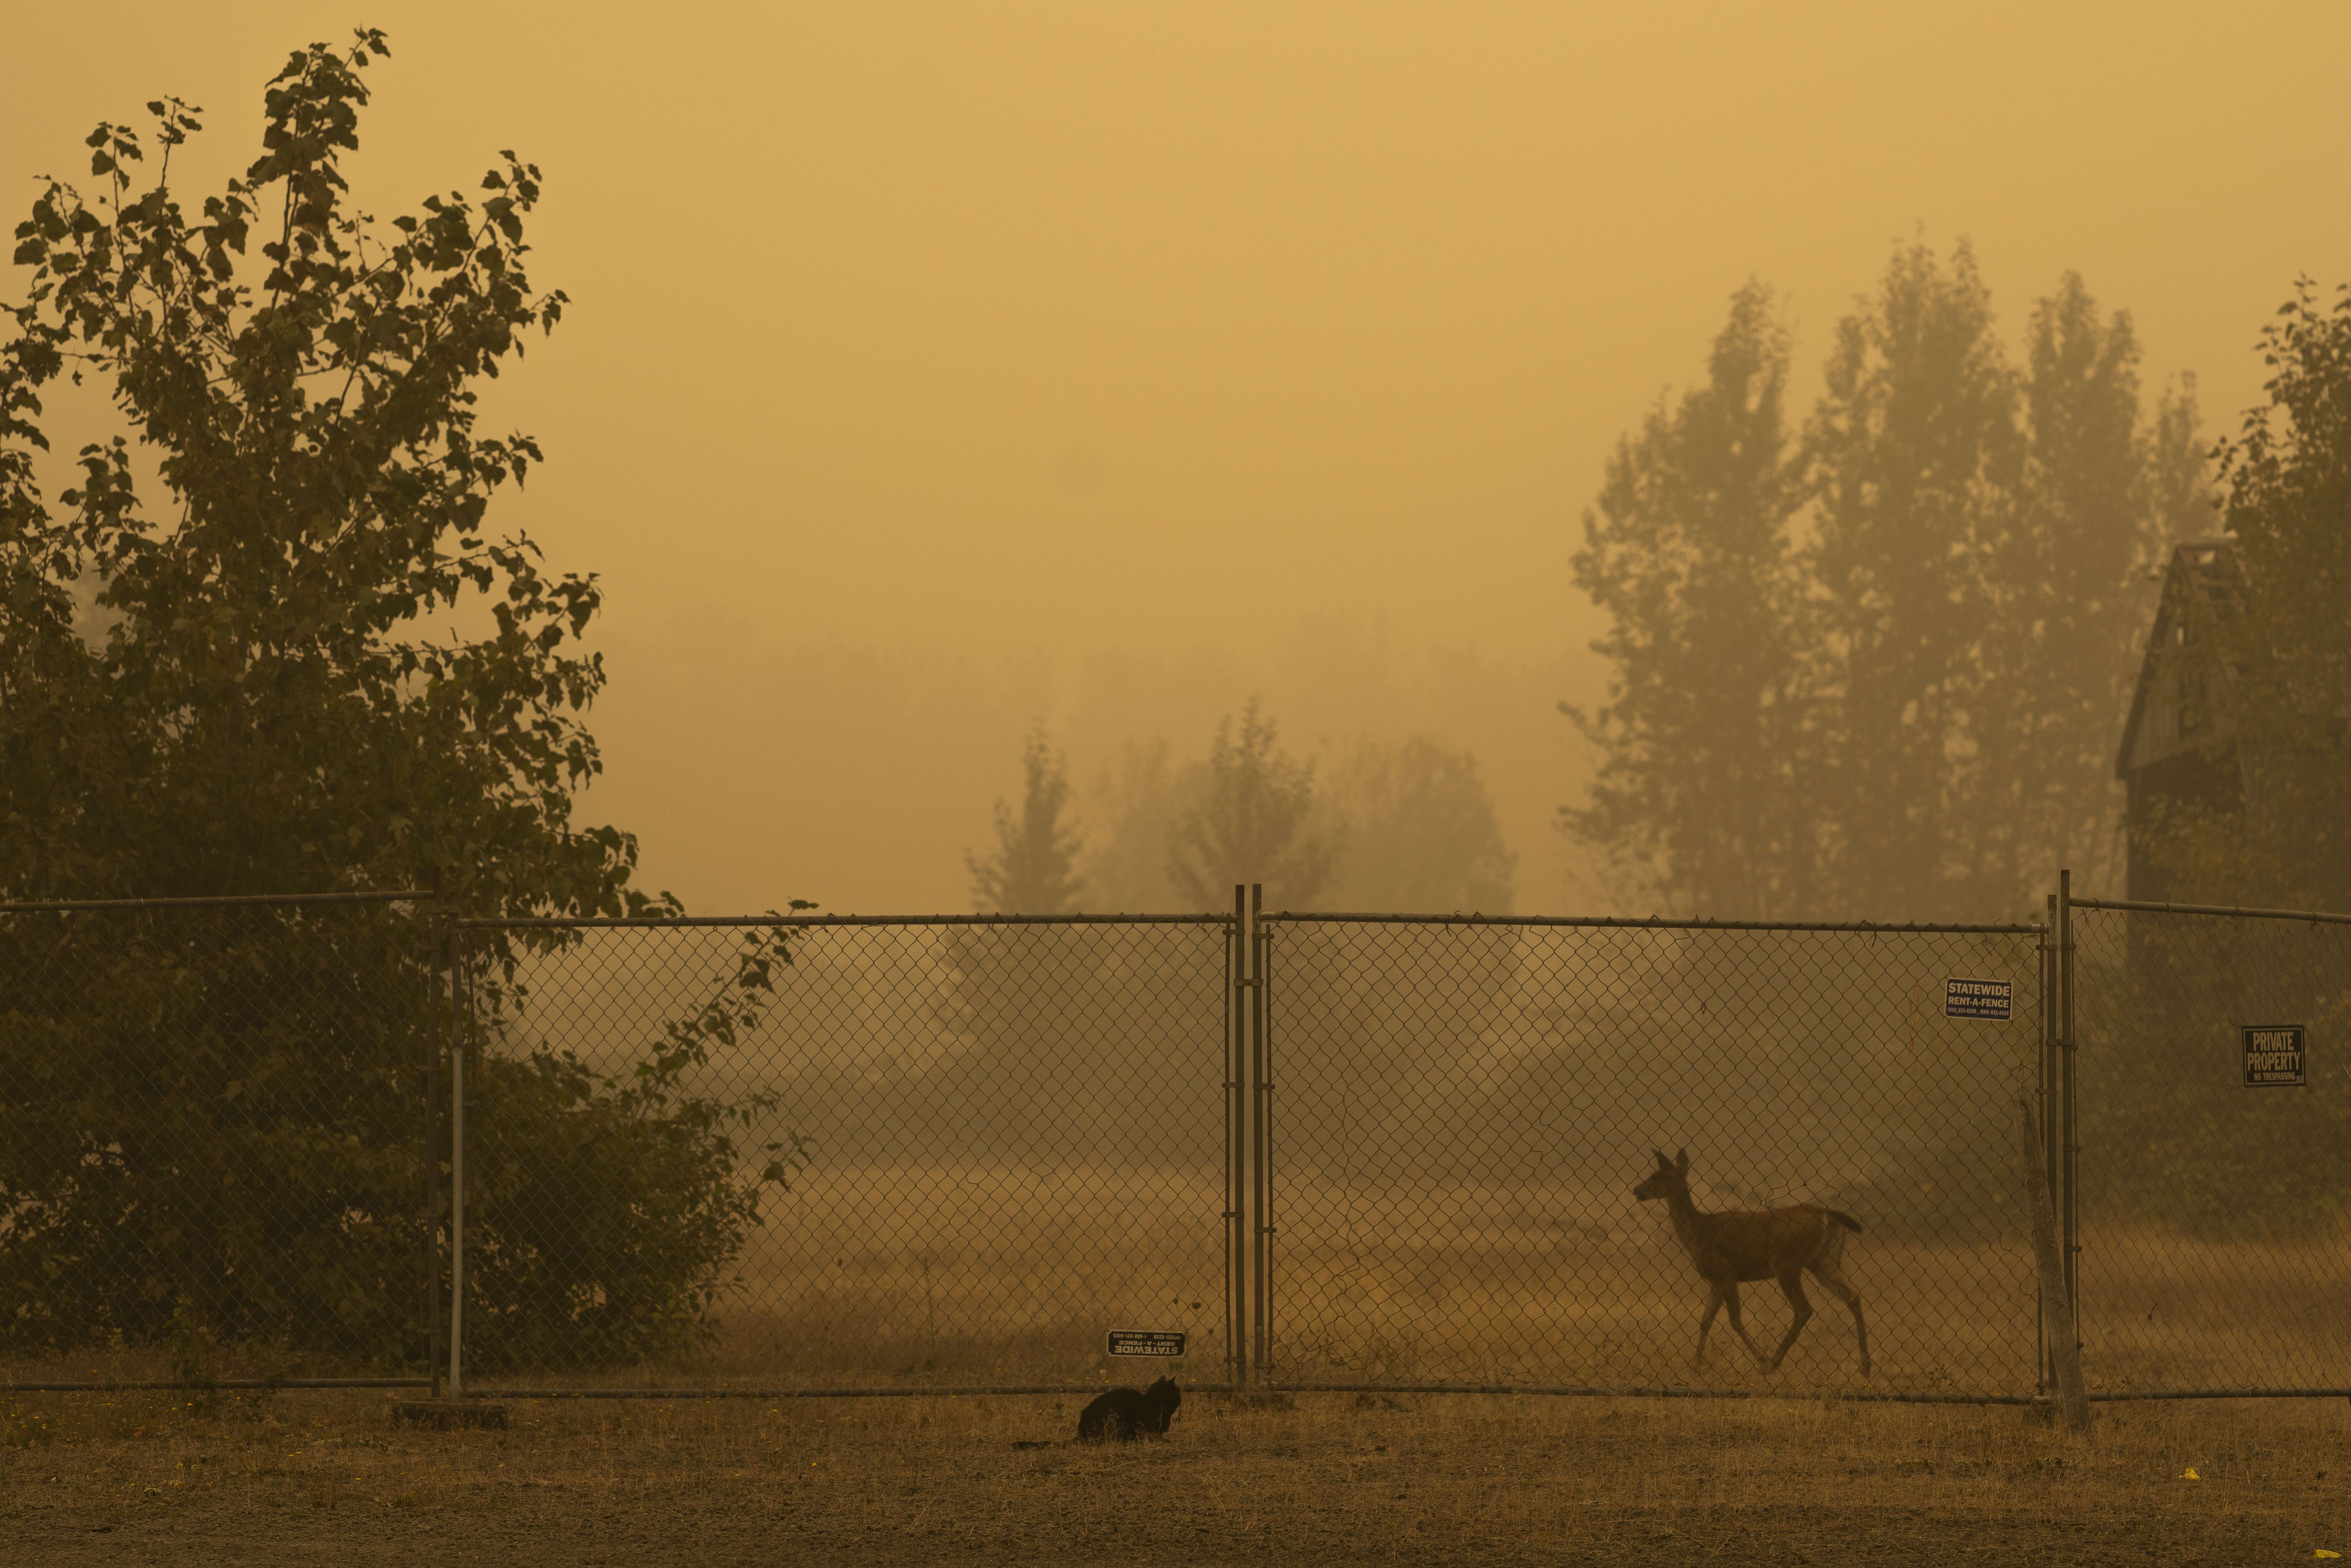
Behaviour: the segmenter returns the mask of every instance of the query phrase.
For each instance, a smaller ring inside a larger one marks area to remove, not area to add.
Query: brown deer
[[[1671,1160],[1656,1150],[1657,1169],[1632,1190],[1638,1200],[1665,1199],[1677,1239],[1711,1292],[1699,1330],[1695,1364],[1704,1364],[1706,1342],[1718,1310],[1727,1308],[1731,1327],[1765,1370],[1776,1370],[1813,1313],[1801,1281],[1806,1270],[1851,1308],[1856,1328],[1861,1372],[1866,1377],[1872,1365],[1859,1294],[1838,1271],[1846,1230],[1859,1233],[1862,1225],[1850,1215],[1813,1203],[1757,1211],[1700,1212],[1692,1202],[1687,1177],[1690,1164],[1685,1150]],[[1743,1329],[1739,1285],[1776,1278],[1794,1316],[1776,1353],[1767,1361]]]

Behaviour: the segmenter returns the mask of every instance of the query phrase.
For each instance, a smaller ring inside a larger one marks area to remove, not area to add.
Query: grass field
[[[2252,1563],[2312,1561],[2317,1549],[2351,1552],[2351,1410],[2322,1402],[2105,1406],[2091,1440],[2068,1437],[2014,1407],[1884,1407],[1826,1403],[1305,1396],[1257,1402],[1199,1391],[1187,1399],[1168,1440],[1107,1448],[1059,1444],[1074,1427],[1075,1397],[513,1404],[511,1430],[436,1432],[394,1424],[386,1395],[299,1393],[192,1404],[184,1395],[18,1395],[0,1411],[0,1561],[33,1563]]]
[[[1508,1188],[1467,1184],[1383,1193],[1375,1218],[1355,1223],[1349,1193],[1300,1181],[1288,1186],[1272,1270],[1275,1363],[1281,1382],[1458,1382],[1647,1388],[1691,1381],[1770,1392],[2031,1393],[2035,1384],[2036,1301],[2029,1251],[2022,1238],[1932,1239],[1886,1227],[1851,1239],[1844,1270],[1865,1299],[1875,1370],[1865,1385],[1846,1311],[1814,1286],[1815,1315],[1779,1373],[1759,1374],[1721,1322],[1705,1374],[1689,1365],[1706,1294],[1659,1211],[1634,1204],[1624,1186]],[[1195,1373],[1222,1361],[1224,1282],[1214,1172],[1080,1168],[1039,1184],[998,1167],[823,1170],[754,1241],[740,1264],[742,1285],[718,1305],[719,1339],[707,1356],[621,1380],[677,1386],[1081,1383],[1109,1375],[1101,1334],[1113,1327],[1182,1330],[1191,1334]],[[2335,1386],[2351,1344],[2342,1242],[2218,1244],[2142,1228],[2103,1228],[2084,1257],[2085,1365],[2096,1389]],[[1750,1332],[1768,1351],[1790,1318],[1776,1285],[1744,1290]],[[565,1387],[609,1380],[559,1368],[513,1375],[476,1363],[486,1380]]]

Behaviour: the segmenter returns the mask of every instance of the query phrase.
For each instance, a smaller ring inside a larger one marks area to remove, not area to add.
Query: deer
[[[1839,1270],[1845,1231],[1861,1232],[1861,1224],[1849,1214],[1813,1203],[1761,1210],[1701,1212],[1689,1196],[1687,1151],[1678,1151],[1673,1160],[1655,1150],[1657,1168],[1632,1190],[1637,1200],[1664,1199],[1677,1238],[1711,1293],[1700,1325],[1694,1365],[1704,1366],[1708,1336],[1719,1310],[1727,1308],[1731,1327],[1764,1370],[1775,1372],[1813,1314],[1801,1278],[1807,1271],[1851,1308],[1855,1326],[1861,1374],[1866,1378],[1872,1364],[1859,1292],[1844,1279]],[[1740,1284],[1776,1279],[1792,1311],[1793,1319],[1775,1354],[1767,1360],[1742,1327]]]

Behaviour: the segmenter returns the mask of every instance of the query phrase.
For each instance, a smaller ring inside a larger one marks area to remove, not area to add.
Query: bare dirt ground
[[[394,1425],[383,1394],[291,1393],[199,1402],[171,1395],[0,1395],[0,1562],[14,1563],[466,1564],[1066,1563],[1880,1563],[1942,1559],[2050,1564],[2287,1563],[2351,1549],[2351,1409],[2319,1402],[2105,1406],[2092,1441],[2070,1439],[2015,1408],[1864,1406],[1854,1404],[1322,1396],[1253,1401],[1195,1392],[1166,1440],[1109,1448],[1067,1445],[1080,1399],[1064,1397],[511,1404],[511,1430],[440,1432]]]

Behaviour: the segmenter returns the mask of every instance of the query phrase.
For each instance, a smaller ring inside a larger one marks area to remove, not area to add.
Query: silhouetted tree
[[[2245,789],[2241,810],[2182,814],[2160,826],[2153,848],[2202,899],[2351,909],[2351,825],[2344,812],[2345,780],[2351,778],[2351,286],[2343,287],[2331,308],[2304,278],[2262,334],[2267,400],[2246,412],[2238,434],[2220,446],[2225,527],[2234,538],[2242,578],[2242,611],[2216,618],[2205,636],[2176,653],[2220,709],[2207,745],[2238,768]]]
[[[1089,843],[1082,863],[1093,909],[1105,913],[1166,912],[1181,904],[1169,870],[1169,842],[1178,819],[1202,792],[1206,766],[1196,762],[1180,769],[1171,765],[1169,743],[1162,737],[1144,741],[1129,740],[1115,768],[1104,768],[1094,788],[1095,820],[1104,825]]]
[[[1964,870],[1956,852],[1967,804],[1955,763],[1976,737],[1970,729],[1984,680],[1980,660],[1994,609],[1983,561],[2001,542],[2027,447],[2015,420],[2019,387],[1995,336],[1989,293],[1963,241],[1947,270],[1923,243],[1897,248],[1878,292],[1841,321],[1803,447],[1814,532],[1805,562],[1821,606],[1815,654],[1834,700],[1822,710],[1826,769],[1813,784],[1827,809],[1829,883],[1851,912],[1876,918],[1914,917],[1949,907]]]
[[[1789,521],[1799,499],[1788,467],[1783,409],[1789,346],[1769,291],[1752,281],[1732,297],[1729,318],[1712,345],[1707,383],[1652,410],[1638,434],[1619,441],[1595,507],[1583,517],[1584,548],[1572,559],[1576,582],[1610,618],[1609,632],[1591,645],[1614,665],[1609,702],[1594,713],[1562,706],[1603,758],[1586,805],[1561,809],[1561,828],[1604,854],[1623,879],[1676,913],[1764,917],[1803,905],[1813,850],[1802,780],[1807,761],[1801,612],[1790,560]]]
[[[88,138],[96,196],[48,181],[15,234],[29,288],[0,336],[0,900],[306,893],[442,885],[470,914],[627,915],[675,905],[633,890],[634,838],[573,821],[574,797],[601,768],[581,716],[605,682],[601,662],[576,646],[601,603],[593,577],[549,578],[528,537],[488,534],[487,505],[541,457],[531,437],[479,431],[477,389],[566,303],[529,283],[523,225],[540,194],[538,167],[502,153],[479,202],[437,194],[382,228],[350,206],[340,160],[358,146],[367,66],[389,49],[371,29],[350,47],[297,50],[267,89],[262,152],[192,220],[169,176],[173,152],[201,127],[179,99],[151,102],[162,165],[145,191],[131,181],[148,149],[130,128],[103,123]],[[0,1343],[152,1343],[182,1328],[385,1364],[413,1356],[415,1269],[432,1240],[415,1099],[427,933],[407,907],[371,919],[297,908],[106,923],[0,916],[0,990],[17,1015],[1,1033]],[[788,1154],[737,1142],[752,1106],[696,1097],[684,1077],[759,1010],[788,953],[779,936],[758,933],[714,1010],[670,1027],[611,1078],[559,1054],[492,1051],[471,1092],[517,1167],[589,1144],[599,1177],[523,1218],[487,1200],[474,1218],[478,1299],[530,1301],[542,1333],[624,1359],[689,1344]],[[45,387],[67,372],[106,385],[123,431],[81,448],[78,479],[52,509],[35,480]],[[675,1247],[594,1242],[651,1215],[674,1228]],[[480,972],[496,982],[516,950],[485,936]]]
[[[2137,341],[2127,312],[2104,316],[2075,273],[2032,308],[2022,397],[2024,458],[2011,495],[1989,505],[1981,550],[1973,558],[1988,614],[1974,667],[1964,738],[1949,763],[1955,782],[1954,906],[1987,915],[2016,913],[2061,865],[2103,885],[2118,867],[2123,798],[2114,777],[2114,758],[2153,600],[2147,580],[2169,501],[2158,484],[2187,482],[2187,455],[2165,444],[2193,439],[2194,405],[2167,399],[2152,429],[2141,428]]]
[[[1270,908],[1311,909],[1331,883],[1337,865],[1341,840],[1334,830],[1313,821],[1315,786],[1312,763],[1296,760],[1280,749],[1276,725],[1251,697],[1236,724],[1230,715],[1220,723],[1209,756],[1203,793],[1177,820],[1169,836],[1169,869],[1179,894],[1201,910],[1225,907],[1236,883],[1264,883]]]
[[[1839,323],[1821,395],[1796,455],[1786,454],[1779,410],[1788,356],[1759,287],[1743,289],[1716,345],[1709,384],[1653,412],[1639,436],[1621,443],[1575,563],[1579,583],[1610,616],[1610,635],[1594,644],[1616,667],[1609,706],[1575,720],[1604,755],[1587,803],[1562,810],[1562,825],[1666,907],[1720,915],[1985,917],[2020,914],[2058,865],[2099,869],[2120,845],[2112,759],[2150,598],[2143,571],[2166,530],[2199,530],[2209,508],[2191,383],[2166,393],[2148,423],[2140,422],[2139,349],[2127,314],[2104,312],[2074,274],[2033,307],[2021,375],[1996,338],[1989,296],[1964,242],[1946,263],[1922,244],[1897,246],[1878,290]]]
[[[1327,810],[1346,845],[1330,900],[1338,907],[1362,911],[1507,914],[1510,911],[1515,858],[1506,847],[1497,812],[1471,753],[1447,749],[1417,737],[1395,746],[1360,745],[1332,774],[1325,788]]]
[[[1017,816],[1001,798],[995,805],[996,850],[985,856],[967,852],[965,862],[973,878],[974,906],[982,912],[1055,915],[1073,911],[1085,882],[1074,870],[1081,847],[1081,837],[1066,817],[1072,793],[1067,779],[1066,759],[1052,751],[1041,725],[1028,737],[1023,756],[1025,784],[1021,810]]]

